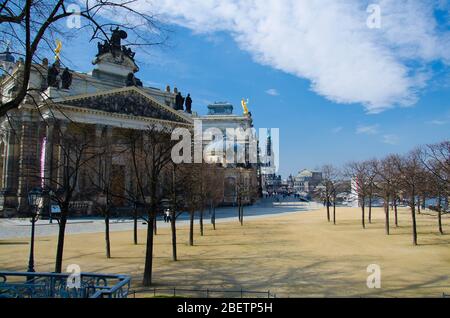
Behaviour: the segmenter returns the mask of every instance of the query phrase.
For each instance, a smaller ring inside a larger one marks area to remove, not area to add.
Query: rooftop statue
[[[134,74],[133,73],[129,73],[125,81],[126,86],[128,87],[133,86],[142,87],[143,85],[142,81],[140,79],[136,78]]]
[[[247,98],[247,101],[244,99],[243,98],[241,102],[242,106],[244,115],[248,115],[249,113],[248,106],[247,106],[249,102]]]
[[[175,110],[183,110],[183,106],[185,101],[185,99],[181,94],[181,92],[178,92],[177,96],[176,94],[175,103]]]
[[[112,50],[120,50],[122,49],[121,40],[122,40],[126,39],[128,35],[127,34],[124,30],[120,30],[117,26],[115,30],[111,29],[109,30],[112,32],[110,42]]]
[[[116,27],[116,29],[111,29],[111,34],[110,41],[106,40],[102,43],[98,41],[98,50],[97,57],[104,54],[108,53],[112,53],[115,58],[118,54],[122,54],[128,57],[134,61],[135,52],[128,48],[124,45],[122,45],[122,41],[128,37],[127,32]]]
[[[57,63],[55,62],[49,67],[47,75],[47,83],[49,87],[59,88],[59,79],[58,81],[59,70],[57,66]]]
[[[66,67],[63,72],[61,76],[61,88],[64,89],[69,89],[72,83],[72,75],[67,67]]]
[[[190,96],[190,94],[188,94],[185,101],[186,111],[187,113],[191,114],[192,112],[192,100]]]
[[[60,40],[56,40],[56,43],[57,45],[54,51],[55,53],[55,61],[59,61],[60,59],[60,55],[62,48],[62,42]]]

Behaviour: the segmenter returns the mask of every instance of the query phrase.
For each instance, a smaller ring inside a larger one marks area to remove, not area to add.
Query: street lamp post
[[[42,197],[42,192],[40,189],[36,188],[29,192],[28,196],[28,200],[29,206],[31,210],[31,224],[32,222],[31,230],[31,234],[30,251],[28,267],[28,272],[35,272],[34,267],[34,248],[35,228],[35,224],[37,220],[39,215],[38,210],[38,206]]]

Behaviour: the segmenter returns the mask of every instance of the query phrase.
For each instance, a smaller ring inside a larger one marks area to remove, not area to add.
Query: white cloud
[[[273,96],[279,96],[279,92],[275,89],[271,88],[273,89],[268,89],[266,92],[266,94]]]
[[[445,125],[449,122],[448,121],[442,120],[432,120],[425,123],[428,124],[439,126]]]
[[[383,143],[385,143],[391,145],[397,145],[399,143],[400,139],[397,135],[392,134],[388,134],[383,136]]]
[[[448,9],[448,1],[436,0],[380,0],[376,2],[381,6],[382,29],[369,29],[366,24],[367,16],[366,7],[373,1],[365,0],[167,0],[150,1],[140,0],[135,4],[139,9],[154,13],[167,22],[184,26],[198,33],[211,34],[217,31],[229,32],[241,48],[251,54],[254,60],[260,63],[309,80],[313,91],[332,101],[340,103],[362,103],[369,113],[376,113],[398,105],[405,106],[413,104],[417,101],[418,95],[432,75],[428,66],[431,61],[441,61],[450,64],[450,31],[439,30],[433,10],[438,6]]]
[[[359,125],[356,130],[356,133],[359,134],[373,135],[378,134],[379,130],[378,131],[379,125]]]

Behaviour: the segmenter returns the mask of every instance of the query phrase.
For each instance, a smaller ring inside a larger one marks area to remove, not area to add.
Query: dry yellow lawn
[[[215,232],[207,224],[204,238],[200,236],[196,225],[196,247],[187,246],[188,228],[179,228],[178,233],[178,250],[180,262],[171,262],[170,229],[160,229],[155,241],[154,266],[154,282],[157,287],[228,289],[265,290],[269,289],[280,297],[342,297],[441,297],[444,292],[450,295],[450,235],[441,236],[437,232],[437,220],[435,216],[418,215],[419,247],[412,246],[409,210],[400,209],[400,228],[393,228],[389,237],[384,234],[383,213],[381,209],[374,209],[374,222],[364,231],[360,224],[360,210],[351,208],[337,208],[337,226],[327,223],[324,210],[273,217],[249,221],[242,227],[236,222],[219,224]],[[107,260],[104,255],[104,238],[103,233],[71,235],[66,238],[64,265],[79,264],[83,272],[127,273],[133,276],[133,288],[139,289],[144,262],[145,244],[145,232],[141,231],[139,238],[141,245],[135,247],[132,243],[132,232],[112,232],[112,259]],[[22,271],[26,269],[28,250],[27,239],[0,240],[0,269]],[[56,237],[37,238],[36,249],[36,271],[52,271],[56,244]],[[366,269],[369,264],[379,264],[382,270],[382,289],[372,290],[366,287],[367,274]],[[444,230],[450,233],[450,217],[444,216]]]

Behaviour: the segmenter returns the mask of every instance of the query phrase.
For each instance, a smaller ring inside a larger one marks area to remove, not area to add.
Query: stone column
[[[18,198],[18,208],[20,212],[28,213],[28,194],[30,190],[40,185],[40,162],[38,152],[39,146],[38,123],[33,120],[32,113],[24,112],[22,116],[22,121],[20,127],[20,139],[18,145],[18,188],[17,192]]]
[[[57,188],[63,187],[62,186],[64,182],[64,168],[66,157],[65,159],[64,148],[64,141],[63,137],[67,130],[67,122],[63,121],[62,120],[59,124],[59,142],[57,146],[57,152],[56,169],[55,167],[56,172]]]
[[[18,139],[17,133],[18,125],[10,126],[10,123],[6,123],[5,136],[5,147],[4,145],[5,153],[3,167],[4,167],[4,171],[2,189],[0,199],[0,210],[2,210],[4,216],[14,215],[17,211],[17,207],[18,163]]]
[[[6,190],[9,192],[14,192],[16,191],[15,187],[17,174],[17,160],[16,156],[17,138],[16,134],[14,130],[10,129],[7,134],[7,141],[6,164],[6,170],[4,188]]]
[[[103,139],[103,133],[105,129],[105,127],[106,126],[97,124],[96,126],[95,124],[95,143],[96,149],[95,149],[97,157],[96,159],[97,181],[96,180],[97,184],[101,189],[104,185],[104,183],[106,179],[105,171],[106,165],[104,161],[105,157],[98,155],[104,150],[102,146],[107,140]],[[106,135],[105,138],[109,138]]]
[[[39,141],[40,145],[39,158],[39,166],[43,165],[43,171],[39,171],[40,177],[40,186],[47,190],[53,190],[54,182],[54,169],[55,163],[53,154],[54,152],[54,120],[50,119],[44,122],[45,132],[45,136]],[[51,211],[51,204],[49,196],[44,196],[44,203],[43,214],[50,217]],[[42,158],[41,158],[43,150],[45,151],[44,155],[43,162],[41,162]],[[45,137],[45,145],[42,143]],[[45,147],[44,149],[41,147]]]
[[[44,164],[44,187],[48,189],[52,189],[53,183],[53,170],[54,164],[53,160],[54,130],[54,122],[50,120],[47,122],[46,131],[45,155]]]
[[[2,160],[2,173],[1,188],[2,190],[6,188],[5,183],[6,185],[7,169],[7,161],[8,143],[8,132],[5,132],[2,136],[3,147]]]

